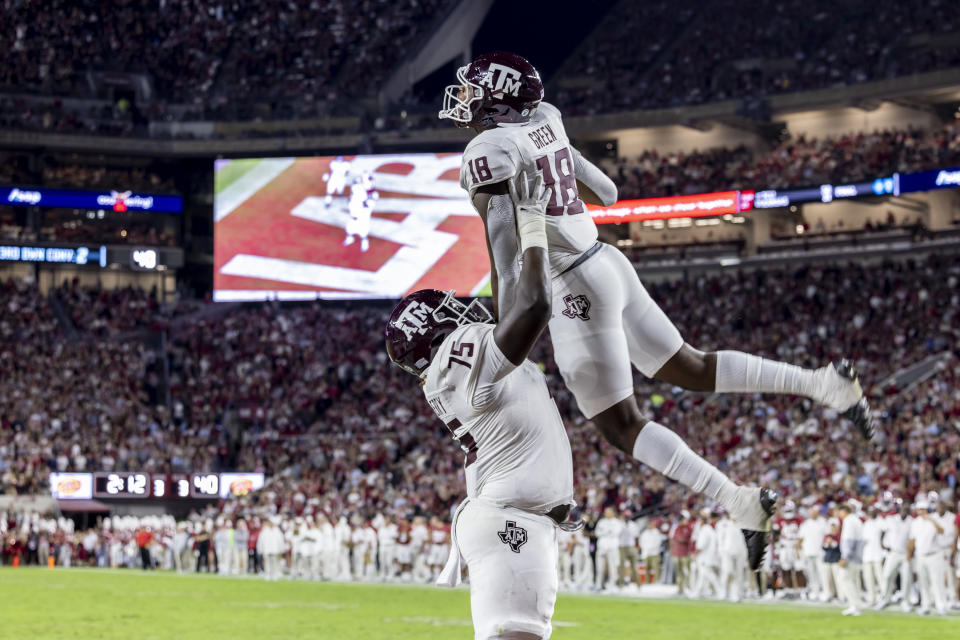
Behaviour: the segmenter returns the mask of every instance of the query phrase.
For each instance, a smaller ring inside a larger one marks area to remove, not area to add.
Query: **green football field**
[[[269,583],[256,579],[116,570],[0,568],[0,637],[14,639],[234,639],[276,640],[289,638],[426,639],[472,639],[468,591],[426,587],[290,582]],[[837,607],[788,605],[707,603],[681,600],[653,600],[600,596],[560,595],[556,608],[553,637],[561,640],[632,638],[647,640],[728,639],[792,640],[797,639],[908,639],[941,640],[960,639],[960,617],[928,618],[896,612],[867,612],[860,618],[842,618]]]

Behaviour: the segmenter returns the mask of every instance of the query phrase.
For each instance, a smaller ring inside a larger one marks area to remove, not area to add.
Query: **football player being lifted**
[[[757,568],[764,552],[766,533],[778,495],[766,489],[738,487],[690,449],[674,432],[642,416],[634,397],[631,364],[647,376],[693,391],[777,393],[804,396],[835,409],[854,422],[866,439],[874,432],[869,409],[854,368],[846,361],[811,370],[736,351],[702,352],[684,341],[677,329],[647,292],[629,260],[617,249],[599,241],[596,227],[584,204],[611,205],[618,199],[615,183],[571,146],[557,108],[542,101],[544,90],[537,70],[521,56],[494,51],[457,70],[457,84],[447,86],[440,117],[477,132],[463,153],[460,181],[485,224],[490,259],[494,314],[508,312],[511,301],[502,291],[513,290],[522,262],[517,246],[518,229],[508,185],[521,172],[540,171],[547,189],[546,229],[554,308],[549,325],[555,360],[582,413],[596,425],[611,444],[653,468],[720,503],[747,534],[751,568]]]
[[[467,497],[452,518],[450,554],[437,584],[452,586],[459,582],[461,558],[469,566],[472,615],[477,638],[549,638],[557,587],[557,527],[574,528],[565,522],[573,501],[572,453],[565,429],[540,369],[527,356],[551,317],[551,293],[545,225],[546,198],[541,177],[532,184],[522,175],[512,209],[521,225],[518,236],[524,264],[516,279],[500,287],[508,301],[496,326],[485,307],[476,300],[468,306],[453,297],[453,291],[421,290],[409,295],[393,310],[386,328],[386,348],[392,362],[421,379],[426,400],[464,450]]]

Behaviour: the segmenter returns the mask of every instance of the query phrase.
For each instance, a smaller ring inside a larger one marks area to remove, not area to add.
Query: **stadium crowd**
[[[651,149],[636,157],[623,157],[614,162],[607,161],[602,163],[608,174],[617,183],[621,198],[653,197],[735,189],[778,189],[826,184],[842,184],[891,175],[895,172],[911,172],[960,165],[960,121],[955,120],[938,129],[928,131],[920,129],[887,130],[818,139],[801,136],[785,139],[766,151],[753,150],[745,146],[663,154]]]
[[[149,193],[171,193],[176,189],[171,175],[152,166],[143,166],[143,159],[127,158],[112,158],[110,164],[103,164],[94,159],[82,159],[72,155],[40,155],[32,157],[25,153],[5,153],[0,156],[0,185],[37,186],[52,188],[130,191]]]
[[[825,0],[763,0],[751,4],[748,12],[740,0],[727,0],[705,4],[692,1],[641,3],[636,0],[620,4],[563,70],[555,101],[570,115],[659,108],[745,98],[853,84],[952,67],[960,64],[960,49],[954,40],[937,37],[956,33],[960,25],[945,12],[946,2],[936,0],[916,6],[890,0],[867,4],[839,4]],[[831,28],[842,23],[845,29]]]
[[[0,34],[0,89],[10,94],[0,98],[0,126],[73,133],[142,134],[147,121],[313,117],[358,110],[356,102],[374,98],[398,60],[397,52],[409,52],[452,5],[451,0],[348,1],[276,0],[254,6],[236,2],[128,0],[105,12],[99,2],[56,0],[52,3],[5,1],[2,6],[9,27]],[[890,0],[867,5],[765,0],[745,11],[742,0],[706,4],[685,0],[620,3],[586,42],[568,54],[550,98],[572,115],[667,107],[853,84],[960,65],[960,49],[950,37],[959,27],[941,0],[914,7]],[[91,97],[88,73],[119,71],[146,74],[153,82],[153,92],[133,105],[126,99],[84,107],[66,107],[57,97]],[[17,93],[55,95],[46,103],[27,105]],[[186,106],[188,114],[170,112],[168,105]],[[831,24],[845,24],[839,32]]]
[[[50,161],[42,167],[40,179],[43,186],[96,189],[131,190],[150,193],[166,193],[174,191],[173,180],[168,176],[164,176],[145,167],[121,167]]]
[[[81,468],[134,469],[150,460],[151,470],[198,468],[260,470],[289,477],[290,490],[281,492],[285,505],[299,489],[307,496],[332,492],[380,508],[407,506],[432,515],[453,504],[462,489],[458,464],[442,425],[435,420],[409,379],[387,363],[379,335],[388,308],[376,306],[254,305],[177,324],[162,354],[138,341],[112,342],[108,337],[154,326],[204,305],[162,308],[149,294],[132,290],[98,291],[67,283],[56,292],[82,337],[66,340],[46,300],[32,285],[5,282],[0,303],[9,312],[2,319],[4,384],[1,472],[30,460],[38,468],[75,471]],[[858,444],[830,412],[789,398],[694,395],[638,378],[637,391],[647,414],[675,429],[741,480],[774,482],[787,492],[809,488],[819,478],[825,495],[852,490],[869,460],[867,491],[935,488],[957,470],[951,448],[957,441],[956,353],[943,360],[939,373],[906,395],[880,386],[894,361],[904,366],[954,348],[958,330],[960,261],[951,256],[871,267],[855,265],[741,273],[653,285],[650,289],[692,344],[708,349],[730,346],[810,366],[854,355],[884,418],[877,451]],[[594,511],[609,503],[678,506],[685,495],[647,481],[644,472],[618,456],[580,417],[545,346],[537,351],[573,441],[581,503]],[[154,444],[107,466],[102,452],[127,443],[112,432],[123,424]],[[147,401],[161,383],[148,375],[162,358],[169,358],[170,407]],[[220,437],[228,411],[242,424],[238,439]],[[206,442],[186,455],[172,445],[193,436]],[[91,350],[99,357],[82,368],[71,359]],[[43,491],[45,481],[39,474],[19,490]],[[798,463],[798,447],[810,450]],[[62,372],[50,381],[47,371]]]
[[[199,314],[173,328],[164,352],[136,340],[110,340],[135,329],[145,331],[204,305],[162,308],[148,294],[127,290],[107,292],[66,285],[55,292],[81,337],[66,339],[45,297],[29,284],[6,282],[0,302],[8,312],[2,320],[3,413],[0,434],[0,476],[4,492],[33,493],[46,489],[42,470],[256,470],[283,477],[276,489],[282,509],[294,508],[296,495],[335,495],[346,504],[435,515],[446,512],[462,493],[462,473],[442,425],[434,419],[410,379],[387,363],[380,337],[386,307],[258,304],[221,314]],[[905,494],[937,489],[957,474],[957,358],[960,262],[953,255],[916,262],[740,273],[651,286],[651,290],[691,343],[707,349],[729,346],[811,366],[852,354],[867,380],[883,425],[876,450],[857,442],[831,412],[788,398],[696,395],[640,379],[636,380],[644,412],[676,430],[740,481],[765,481],[785,491],[842,497],[857,490],[870,494],[889,489]],[[688,496],[620,457],[580,417],[544,345],[537,352],[574,443],[579,503],[594,513],[609,503],[638,509],[683,507]],[[946,352],[936,375],[905,394],[882,384],[894,362],[903,366]],[[241,427],[233,438],[224,426],[230,419]],[[169,380],[162,379],[163,360],[168,359]],[[157,390],[169,387],[169,407]]]
[[[0,290],[0,480],[0,494],[45,493],[47,471],[135,470],[150,471],[232,470],[261,471],[273,478],[266,489],[223,504],[196,520],[270,521],[287,533],[323,513],[334,527],[344,518],[353,533],[374,522],[439,518],[439,531],[465,490],[458,449],[422,400],[414,380],[387,362],[381,336],[387,305],[257,304],[210,313],[204,304],[161,309],[145,292],[86,290],[75,283],[60,287],[51,299],[27,283],[7,281]],[[951,505],[960,468],[960,359],[954,349],[960,338],[960,256],[950,255],[870,266],[852,264],[732,273],[652,285],[648,288],[692,344],[705,349],[733,347],[810,366],[852,355],[863,373],[881,425],[875,444],[864,444],[835,413],[788,397],[697,395],[638,378],[635,385],[644,413],[673,429],[737,481],[772,485],[804,511],[833,508],[855,499],[869,504],[888,490],[909,505],[934,491]],[[582,512],[593,522],[608,508],[633,518],[666,517],[668,535],[679,515],[714,508],[613,450],[579,414],[544,343],[532,356],[542,364],[573,443],[576,498]],[[902,390],[886,379],[893,370],[942,354],[934,375]],[[131,337],[131,330],[151,336],[159,318],[173,321],[165,349]],[[62,304],[79,336],[68,339],[52,307],[52,300]],[[689,578],[686,562],[664,558],[665,575]],[[581,566],[581,584],[604,585],[584,578],[582,554],[571,566]],[[410,566],[411,579],[425,579],[428,571]],[[377,571],[365,559],[360,575]]]
[[[165,222],[152,215],[139,213],[116,214],[109,210],[88,211],[76,209],[45,210],[40,228],[35,232],[26,227],[10,227],[12,237],[18,241],[108,244],[135,244],[155,247],[160,246],[175,246],[177,234],[165,227]]]
[[[0,33],[0,87],[61,95],[87,95],[86,71],[144,72],[152,78],[159,101],[191,105],[215,118],[231,118],[261,101],[272,118],[317,114],[317,109],[343,98],[371,98],[395,62],[394,50],[402,50],[427,28],[449,2],[445,0],[364,1],[359,3],[342,1],[276,0],[255,5],[239,2],[131,0],[105,11],[101,2],[57,0],[51,3],[6,1],[3,8],[9,28]],[[79,128],[87,127],[75,115],[63,114]],[[115,114],[115,121],[130,122],[127,114]],[[63,131],[60,117],[48,126]],[[360,81],[339,82],[344,73]]]

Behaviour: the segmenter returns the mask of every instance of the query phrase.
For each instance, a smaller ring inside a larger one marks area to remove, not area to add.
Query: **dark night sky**
[[[571,1],[567,0],[520,2],[513,0],[496,0],[474,41],[473,50],[475,55],[494,50],[507,50],[525,57],[538,69],[545,80],[549,80],[558,67],[588,35],[616,2],[612,0]]]
[[[508,0],[496,0],[474,40],[472,49],[474,56],[494,50],[507,50],[527,58],[540,72],[544,80],[549,82],[553,74],[572,52],[579,46],[616,2],[615,0],[593,0],[589,3],[560,0],[552,2],[520,2]],[[437,101],[445,86],[453,82],[457,63],[449,63],[416,85],[415,91],[423,101]]]

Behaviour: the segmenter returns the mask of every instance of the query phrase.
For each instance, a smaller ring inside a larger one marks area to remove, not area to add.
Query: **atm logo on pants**
[[[506,521],[504,530],[498,532],[498,536],[503,543],[509,546],[514,553],[519,553],[520,547],[524,545],[527,541],[527,533],[526,529],[517,526],[515,521]]]

